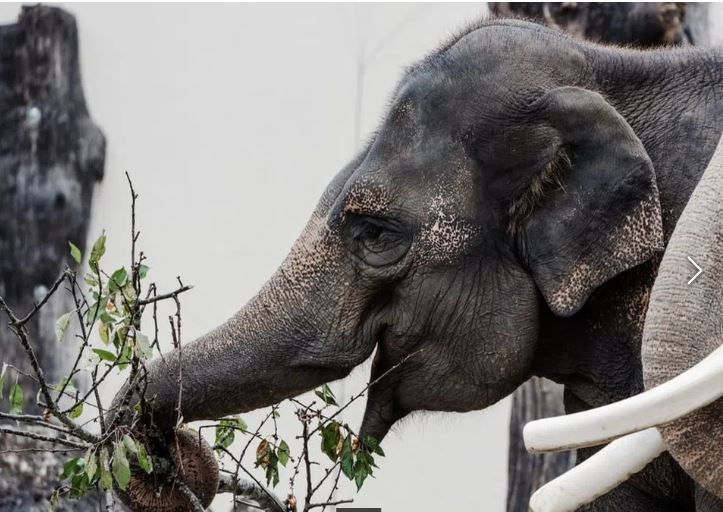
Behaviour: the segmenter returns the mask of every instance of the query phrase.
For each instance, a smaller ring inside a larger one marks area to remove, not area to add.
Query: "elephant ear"
[[[642,144],[624,118],[597,93],[576,87],[563,87],[549,91],[538,101],[537,110],[541,122],[554,132],[557,145],[553,159],[531,185],[538,189],[553,177],[559,187],[547,197],[541,197],[521,226],[519,233],[523,255],[538,287],[552,311],[559,316],[569,316],[577,312],[596,288],[620,273],[646,261],[657,251],[663,249],[663,227],[656,178],[652,163]]]

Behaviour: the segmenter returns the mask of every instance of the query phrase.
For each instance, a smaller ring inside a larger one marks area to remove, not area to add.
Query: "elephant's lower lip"
[[[394,398],[394,382],[385,378],[395,366],[388,365],[383,362],[381,357],[377,354],[374,358],[371,368],[369,380],[368,398],[360,431],[362,437],[369,435],[380,441],[384,438],[394,423],[404,416]]]

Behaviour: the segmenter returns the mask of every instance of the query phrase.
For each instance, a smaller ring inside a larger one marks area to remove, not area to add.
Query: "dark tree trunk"
[[[529,508],[529,497],[541,486],[575,466],[576,458],[575,451],[546,454],[529,454],[525,448],[522,436],[522,429],[526,423],[540,418],[565,414],[563,403],[563,387],[548,380],[534,377],[518,388],[513,397],[509,431],[510,441],[508,456],[508,475],[507,508],[508,512],[527,512]]]
[[[43,296],[66,265],[75,265],[69,255],[69,240],[83,250],[85,246],[94,184],[103,177],[105,138],[90,118],[82,90],[78,57],[78,38],[74,17],[60,9],[44,6],[24,7],[17,23],[0,27],[0,294],[17,314],[24,315],[33,307],[33,300]],[[48,511],[48,499],[57,483],[61,457],[54,454],[31,454],[8,451],[36,447],[28,440],[0,434],[0,511]],[[56,341],[54,331],[55,319],[75,307],[67,293],[57,293],[28,325],[32,342],[49,383],[57,383],[72,364],[69,356],[76,353],[74,340]],[[24,351],[3,318],[0,327],[0,360],[26,371],[30,370]],[[24,411],[37,412],[35,401],[37,388],[31,379],[21,376],[18,381],[24,389]],[[75,504],[72,510],[96,510],[97,504]],[[8,370],[9,377],[14,381],[16,372]],[[7,411],[7,396],[0,406]]]
[[[655,47],[663,45],[695,44],[700,45],[709,44],[708,5],[699,3],[632,3],[610,2],[601,3],[555,2],[525,3],[494,2],[489,4],[492,16],[501,17],[523,17],[553,27],[559,28],[575,36],[595,42],[642,47]]]
[[[664,45],[709,44],[708,5],[695,3],[586,3],[566,2],[518,3],[496,2],[489,4],[492,16],[503,17],[521,17],[564,30],[577,37],[601,43],[628,45],[644,48]],[[522,437],[522,428],[528,422],[536,419],[564,414],[563,387],[543,379],[533,378],[518,389],[513,396],[510,430],[510,443],[508,455],[508,483],[507,512],[527,512],[530,497],[535,490],[572,467],[575,463],[575,452],[569,452],[531,455],[526,451]]]

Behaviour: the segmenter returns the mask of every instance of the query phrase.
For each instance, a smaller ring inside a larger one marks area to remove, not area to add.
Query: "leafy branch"
[[[204,511],[203,504],[184,481],[182,469],[165,455],[158,455],[157,440],[149,434],[145,419],[150,417],[150,404],[145,398],[147,365],[155,353],[162,357],[159,346],[158,303],[169,302],[175,306],[175,313],[168,317],[173,344],[182,358],[180,295],[192,289],[178,278],[177,288],[160,294],[155,283],[147,283],[149,271],[144,253],[136,248],[141,234],[136,227],[136,201],[138,197],[128,176],[131,199],[131,248],[129,265],[108,271],[101,266],[107,243],[105,231],[96,239],[87,255],[87,272],[81,276],[66,266],[45,295],[22,317],[0,297],[0,311],[7,316],[9,327],[24,350],[33,372],[25,372],[5,363],[0,373],[0,401],[8,382],[8,412],[0,411],[0,420],[14,421],[17,427],[0,426],[0,434],[24,437],[38,442],[37,451],[77,453],[64,462],[58,485],[50,499],[52,510],[64,498],[78,499],[96,488],[104,496],[106,512],[116,510],[115,492],[125,493],[133,479],[152,474],[158,485],[176,488],[185,496],[189,510]],[[377,382],[405,362],[405,358],[341,406],[327,384],[314,391],[315,399],[307,403],[297,398],[289,400],[302,431],[294,440],[300,440],[301,450],[296,454],[278,431],[279,405],[274,405],[260,423],[252,430],[241,417],[224,418],[198,429],[199,443],[202,430],[214,428],[214,449],[222,468],[217,492],[232,494],[236,505],[274,512],[323,509],[353,500],[333,498],[343,475],[360,489],[377,467],[376,458],[385,455],[379,443],[372,437],[360,438],[348,424],[339,421],[341,413]],[[74,308],[59,317],[54,326],[58,343],[66,343],[71,331],[78,347],[70,370],[60,382],[48,383],[26,325],[57,292],[70,294]],[[114,373],[125,376],[130,385],[110,409],[101,400],[100,386]],[[42,414],[23,413],[23,389],[37,388],[36,402]],[[280,484],[280,466],[291,471],[286,498],[281,499],[271,490]],[[152,337],[142,331],[142,319],[150,306],[153,329]],[[79,248],[69,241],[69,255],[79,266],[84,258]],[[301,475],[305,475],[303,505],[297,498],[295,489]],[[178,372],[179,405],[182,397],[183,364],[192,364],[183,360]],[[324,461],[315,460],[311,447],[317,442]],[[234,453],[231,445],[244,438],[242,451]],[[253,469],[244,464],[245,454],[253,453]],[[178,405],[176,428],[184,428]],[[326,487],[330,489],[326,499],[315,499]]]

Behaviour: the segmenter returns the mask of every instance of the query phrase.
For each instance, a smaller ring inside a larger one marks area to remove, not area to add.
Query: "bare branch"
[[[220,475],[218,493],[233,493],[238,496],[255,501],[261,509],[267,512],[285,512],[287,509],[285,505],[267,489],[256,482],[239,478],[235,478],[230,475]]]
[[[84,443],[80,443],[63,438],[48,436],[27,431],[22,431],[0,426],[0,433],[19,436],[52,443],[67,446],[73,448],[84,449],[88,448],[91,444]]]
[[[67,278],[70,271],[66,268],[56,280],[50,289],[39,303],[35,304],[31,311],[24,317],[18,321],[18,325],[23,325],[27,323],[37,312],[51,297],[57,290],[62,283]]]
[[[182,480],[178,479],[173,483],[184,495],[189,501],[195,512],[205,512],[205,508],[198,498],[188,487]]]
[[[159,302],[170,299],[175,299],[181,294],[192,289],[194,287],[191,285],[183,285],[178,288],[174,291],[163,294],[159,294],[148,298],[139,300],[138,303],[141,307],[142,306]]]

